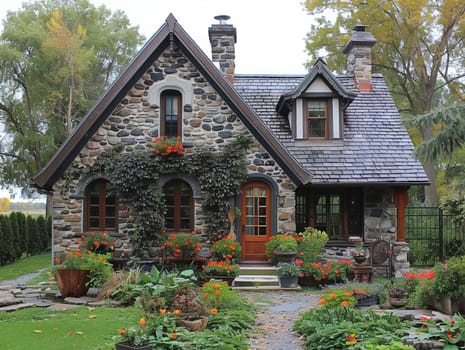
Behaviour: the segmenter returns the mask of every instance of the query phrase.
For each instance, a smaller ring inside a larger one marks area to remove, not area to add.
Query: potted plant
[[[169,234],[165,243],[161,247],[165,254],[165,257],[170,258],[175,258],[174,260],[184,261],[188,261],[193,259],[197,254],[200,250],[201,246],[198,237],[194,234],[180,233],[175,234]]]
[[[407,303],[408,292],[407,291],[404,287],[400,286],[394,286],[389,289],[390,304],[394,307],[402,307],[406,305]]]
[[[227,282],[230,285],[232,285],[232,282],[236,276],[239,270],[239,265],[231,263],[229,260],[216,261],[212,260],[207,263],[208,264],[203,266],[203,271],[205,275],[215,279],[220,279]]]
[[[363,242],[361,241],[356,243],[354,248],[351,249],[350,253],[353,258],[356,262],[358,264],[362,264],[367,260],[369,256],[369,252],[368,251],[364,246]]]
[[[281,288],[293,288],[297,287],[299,277],[302,273],[302,269],[294,263],[280,262],[277,266],[277,272],[279,277],[280,283]]]
[[[241,254],[241,246],[239,242],[233,239],[229,236],[227,236],[215,242],[211,247],[210,251],[212,255],[213,259],[220,260],[229,260],[236,259],[240,258]]]
[[[383,289],[381,285],[376,283],[351,282],[346,284],[345,289],[353,294],[357,301],[357,307],[365,306],[369,306],[378,304],[379,300],[379,295]]]
[[[297,253],[297,242],[295,234],[291,233],[281,233],[283,234],[278,234],[272,237],[272,239],[265,244],[265,254],[276,264],[280,262],[291,262],[295,257]]]
[[[111,265],[108,261],[108,255],[102,255],[91,252],[75,251],[69,251],[54,259],[55,265],[57,283],[62,297],[78,297],[86,295],[90,285],[98,287],[102,286],[111,275],[112,271]]]

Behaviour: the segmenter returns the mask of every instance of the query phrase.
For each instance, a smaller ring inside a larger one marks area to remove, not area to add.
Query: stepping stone
[[[29,308],[35,306],[35,303],[20,303],[20,304],[5,306],[0,308],[0,311],[11,312],[17,311],[22,309]]]
[[[6,306],[21,303],[21,300],[17,299],[11,292],[7,291],[0,291],[0,306]]]

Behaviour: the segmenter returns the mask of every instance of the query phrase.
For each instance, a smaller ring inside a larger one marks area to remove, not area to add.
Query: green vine
[[[161,175],[178,174],[194,175],[199,181],[204,201],[203,205],[204,219],[208,227],[207,240],[211,239],[219,231],[229,229],[228,213],[247,176],[247,165],[246,152],[250,145],[251,139],[244,137],[237,137],[235,141],[225,146],[222,151],[214,152],[205,147],[194,153],[183,157],[175,156],[164,157],[156,156],[150,148],[145,151],[130,153],[109,152],[102,154],[93,167],[92,171],[102,173],[109,177],[121,202],[129,204],[136,210],[137,214],[135,220],[136,230],[132,239],[137,249],[144,251],[151,242],[159,243],[164,223],[165,204],[162,190],[156,184]]]

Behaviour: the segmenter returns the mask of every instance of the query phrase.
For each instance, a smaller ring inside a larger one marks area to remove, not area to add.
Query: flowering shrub
[[[203,270],[205,274],[213,276],[235,276],[239,270],[239,265],[235,264],[232,264],[229,260],[221,261],[213,261],[213,260],[208,262],[206,266],[204,266]]]
[[[322,307],[336,307],[340,306],[345,307],[351,307],[357,305],[357,299],[354,297],[352,292],[346,289],[338,288],[333,288],[326,290],[324,294],[320,298],[318,304]]]
[[[299,259],[296,259],[296,264],[300,264],[304,275],[311,276],[318,282],[324,283],[327,282],[340,282],[345,281],[348,277],[349,273],[353,272],[353,267],[352,263],[348,260],[342,259],[335,261],[331,261],[323,262],[319,261],[314,263],[304,262]]]
[[[282,263],[278,263],[277,268],[278,266],[278,275],[281,276],[286,276],[297,277],[301,275],[302,274],[302,270],[300,266],[295,263],[291,263],[281,262]]]
[[[230,260],[234,258],[239,258],[241,254],[241,246],[239,242],[235,240],[231,239],[231,237],[227,236],[215,242],[212,246],[210,250],[214,258],[221,260],[226,259]]]
[[[192,259],[199,252],[201,246],[198,237],[194,234],[189,234],[179,233],[177,234],[169,234],[169,235],[166,241],[161,247],[165,252],[167,256],[170,256],[185,259]]]
[[[157,312],[152,313],[149,315],[145,315],[139,319],[138,324],[121,329],[118,330],[119,336],[114,338],[115,341],[120,342],[127,342],[131,345],[139,346],[151,344],[156,345],[169,343],[177,338],[183,331],[182,329],[177,329],[176,324],[177,316],[173,313],[169,312],[165,309],[161,309]]]
[[[411,337],[421,339],[432,339],[437,340],[445,344],[447,349],[462,349],[465,345],[465,319],[459,314],[455,314],[451,320],[444,320],[434,319],[430,317],[422,317],[420,320],[419,327],[416,333]]]
[[[298,248],[298,254],[300,258],[304,261],[311,263],[316,262],[318,258],[321,253],[323,248],[328,240],[328,235],[323,231],[318,230],[312,227],[308,227],[302,232],[297,234]]]
[[[153,140],[153,148],[156,155],[166,156],[172,154],[183,155],[184,153],[183,147],[180,136],[176,138],[166,138],[166,136],[161,136],[163,137],[158,137]]]
[[[114,244],[113,240],[107,233],[97,232],[91,232],[85,234],[81,236],[80,244],[82,249],[86,251],[90,251],[99,254],[104,254],[114,250]]]

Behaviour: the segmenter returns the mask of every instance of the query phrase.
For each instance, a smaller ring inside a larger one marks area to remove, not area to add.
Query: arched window
[[[116,197],[111,184],[103,179],[99,179],[89,184],[86,190],[85,202],[86,212],[86,216],[84,222],[85,230],[89,231],[93,230],[98,231],[106,231],[117,232],[118,228],[118,205]]]
[[[165,228],[170,231],[185,232],[191,232],[194,228],[193,221],[194,223],[193,206],[193,197],[192,190],[186,182],[179,180],[174,180],[167,183],[163,188],[165,199],[166,208],[165,221]]]
[[[161,93],[161,136],[174,137],[181,136],[181,131],[182,127],[181,123],[182,117],[182,99],[181,95],[178,91],[172,90],[167,90]]]

